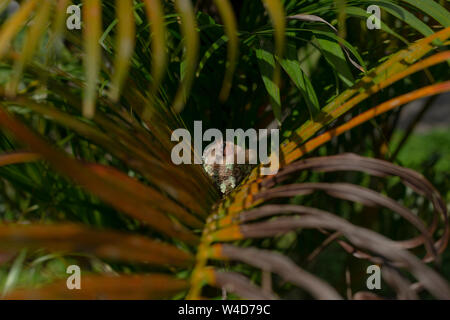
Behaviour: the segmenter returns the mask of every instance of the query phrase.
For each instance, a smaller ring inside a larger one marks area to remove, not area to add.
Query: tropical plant
[[[441,272],[449,233],[446,202],[432,184],[420,174],[390,162],[385,129],[370,149],[357,149],[357,144],[366,145],[378,115],[387,122],[400,106],[412,101],[450,91],[448,76],[450,14],[444,7],[446,1],[420,0],[329,0],[163,1],[156,0],[74,1],[82,11],[82,30],[66,30],[68,0],[24,0],[13,15],[4,13],[11,1],[0,0],[0,56],[0,162],[0,285],[6,298],[128,299],[169,298],[243,298],[272,299],[288,297],[329,299],[378,297],[349,282],[365,274],[367,264],[381,265],[385,283],[379,297],[450,299],[450,285]],[[222,196],[200,165],[173,165],[171,133],[178,128],[192,129],[193,120],[202,120],[205,127],[226,128],[264,128],[270,125],[281,126],[280,171],[272,176],[262,176],[258,165],[233,191]],[[67,290],[65,268],[72,263],[83,268],[83,290]],[[383,9],[381,30],[367,30],[368,6],[375,3]],[[343,153],[341,146],[369,157]],[[349,141],[340,143],[337,137],[344,133]],[[422,205],[411,210],[419,198]],[[331,270],[324,273],[321,263]],[[370,120],[371,126],[359,126]]]

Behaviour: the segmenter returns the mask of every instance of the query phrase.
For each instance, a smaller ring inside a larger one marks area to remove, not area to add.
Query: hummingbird
[[[250,172],[256,164],[257,153],[256,150],[250,149],[246,149],[229,141],[218,140],[211,144],[204,150],[202,160],[204,169],[208,175],[213,181],[215,185],[222,194],[227,194],[235,188]],[[238,159],[245,159],[244,164],[239,164]]]

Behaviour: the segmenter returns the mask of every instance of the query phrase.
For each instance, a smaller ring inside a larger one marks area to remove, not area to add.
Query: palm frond
[[[357,259],[382,266],[384,280],[399,299],[414,299],[429,294],[440,299],[450,299],[450,284],[429,263],[440,266],[450,236],[446,200],[423,175],[387,161],[350,154],[330,155],[339,151],[326,152],[327,156],[301,159],[344,133],[412,101],[450,91],[449,76],[441,73],[449,59],[450,13],[434,0],[377,1],[385,12],[380,32],[374,31],[370,41],[355,41],[348,28],[366,22],[368,0],[342,1],[217,0],[210,2],[183,0],[166,1],[22,0],[16,13],[3,14],[9,1],[0,2],[0,202],[0,209],[0,222],[0,268],[10,268],[7,283],[2,287],[7,299],[91,299],[212,298],[207,285],[249,299],[281,299],[287,283],[318,299],[341,299],[345,292],[307,266],[332,246]],[[279,127],[285,139],[280,146],[280,172],[264,177],[259,164],[235,190],[221,197],[201,165],[174,165],[171,160],[173,131],[202,118],[207,127]],[[83,291],[69,291],[62,274],[51,277],[37,286],[14,289],[20,274],[28,269],[27,261],[36,257],[39,263],[56,258],[97,259],[108,266],[109,273],[91,269],[83,274]],[[334,203],[342,202],[363,216],[365,209],[389,213],[389,221],[402,220],[402,231],[394,236],[332,208],[310,200],[309,195],[324,195]],[[298,242],[307,253],[304,262],[274,245],[277,239],[300,232],[312,231],[318,240],[313,244]],[[415,192],[429,207],[417,213],[412,204],[389,192],[392,181],[401,181],[394,186]],[[72,3],[82,8],[82,32],[65,30],[66,7]],[[360,290],[347,298],[384,298],[383,293],[374,295]],[[342,172],[362,174],[370,183],[361,182]],[[368,30],[361,29],[361,38],[369,39]],[[378,55],[380,43],[389,47]],[[329,183],[325,174],[335,174]],[[283,280],[273,283],[273,274]],[[394,21],[405,24],[396,28]]]

